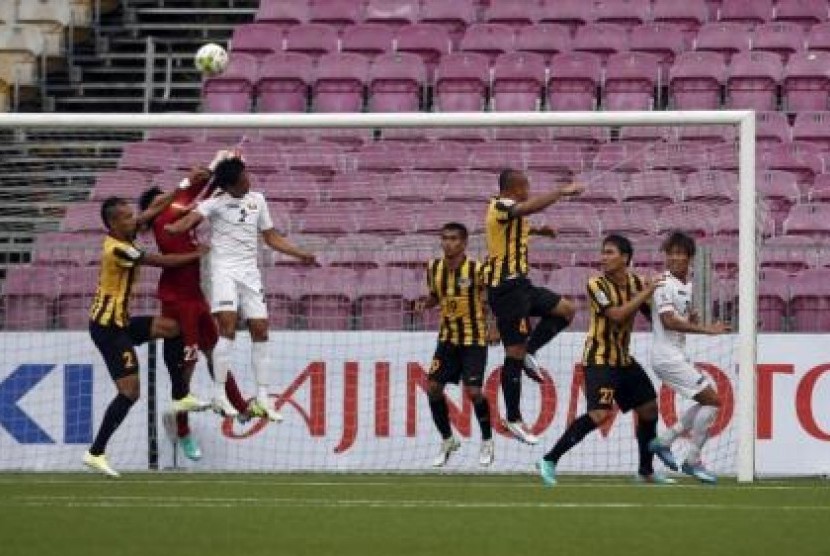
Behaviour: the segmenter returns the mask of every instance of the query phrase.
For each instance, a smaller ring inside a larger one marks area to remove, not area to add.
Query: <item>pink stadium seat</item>
[[[285,167],[290,170],[305,172],[318,176],[322,179],[327,179],[342,169],[343,148],[335,144],[321,143],[311,146],[287,146],[282,149],[282,157],[285,162]]]
[[[789,111],[814,110],[827,110],[829,105],[828,98],[830,94],[830,52],[801,52],[791,56],[786,67],[782,86],[784,105]]]
[[[477,52],[487,56],[492,64],[498,56],[514,49],[514,33],[510,26],[499,24],[474,24],[469,26],[461,40],[460,49],[469,52]]]
[[[712,167],[714,162],[718,162],[721,157],[716,153],[717,149],[702,142],[676,142],[657,143],[648,148],[642,156],[645,167],[657,170],[670,170],[677,174],[687,174],[703,168]],[[732,149],[733,145],[729,145],[725,148]]]
[[[620,142],[637,142],[650,144],[653,143],[673,141],[677,139],[677,133],[679,128],[659,126],[625,126],[620,129],[619,138]]]
[[[595,269],[581,267],[567,267],[551,271],[546,283],[548,287],[571,300],[576,306],[576,315],[568,330],[581,331],[587,330],[590,313],[590,304],[588,300],[587,285],[589,278],[599,274]]]
[[[539,109],[546,78],[546,67],[544,57],[539,54],[527,52],[514,52],[501,55],[497,58],[493,70],[492,95],[492,108],[496,111],[535,111]]]
[[[282,50],[283,40],[282,30],[279,26],[262,23],[255,23],[251,24],[245,24],[235,27],[231,42],[231,49],[233,53],[245,53],[257,56],[264,56]]]
[[[637,238],[644,238],[652,236],[656,233],[656,222],[657,216],[652,206],[648,205],[630,203],[617,206],[604,207],[598,212],[601,225],[601,233],[604,235],[612,233],[619,233]]]
[[[830,144],[830,112],[807,112],[803,111],[796,114],[792,130],[792,136],[793,140],[802,142],[815,144],[822,147],[826,151]]]
[[[422,88],[426,81],[426,68],[420,57],[414,54],[404,53],[392,53],[377,57],[370,69],[369,82],[369,110],[373,112],[415,112],[419,110]]]
[[[520,141],[524,143],[533,143],[548,142],[551,138],[549,128],[541,127],[496,127],[492,129],[492,138],[498,141]]]
[[[493,23],[509,25],[517,29],[517,31],[523,31],[522,27],[531,25],[535,23],[539,16],[538,12],[539,4],[522,0],[501,0],[497,2],[493,2],[485,9],[483,20],[488,23]]]
[[[357,214],[356,218],[358,222],[358,231],[362,233],[389,236],[412,233],[417,230],[412,206],[404,203],[385,203],[381,209]],[[424,212],[436,214],[427,208]]]
[[[357,307],[358,329],[365,330],[403,330],[412,317],[412,303],[422,293],[423,287],[421,281],[414,281],[412,272],[403,268],[387,268],[368,271],[364,274],[358,289]]]
[[[33,254],[32,263],[38,266],[86,266],[90,264],[95,264],[99,260],[102,242],[102,237],[99,232],[93,233],[65,232],[48,232],[37,234],[35,241],[35,246]]]
[[[335,273],[326,268],[318,268],[304,275],[304,281],[305,287],[300,296],[299,310],[306,329],[311,330],[328,330],[333,331],[348,330],[352,328],[353,303],[360,281],[360,276],[356,271],[349,269],[338,269]]]
[[[721,89],[726,82],[727,68],[720,56],[713,52],[689,52],[679,55],[671,69],[669,77],[669,90],[671,105],[674,109],[682,110],[697,109],[716,109],[720,107],[721,101]]]
[[[640,172],[643,168],[644,162],[642,154],[642,146],[635,143],[624,143],[616,142],[601,145],[593,162],[594,168],[600,170],[614,170],[620,172]]]
[[[679,54],[685,50],[685,44],[683,36],[677,32],[673,26],[663,23],[650,23],[637,26],[632,29],[630,35],[630,50],[634,52],[643,52],[657,56],[660,60],[660,67],[663,76],[667,76],[670,68]]]
[[[756,174],[756,187],[760,196],[766,201],[771,217],[774,221],[777,230],[781,230],[784,220],[789,213],[790,208],[801,198],[796,176],[788,172],[777,170],[758,170]]]
[[[790,128],[786,114],[774,111],[775,112],[756,112],[756,143],[760,149],[766,145],[783,143],[788,142],[792,139]]]
[[[372,58],[380,54],[391,51],[394,38],[394,29],[388,26],[380,23],[363,23],[344,28],[341,38],[341,51],[355,53]]]
[[[511,143],[488,143],[490,144],[472,145],[470,149],[470,159],[469,164],[471,169],[475,170],[486,171],[497,173],[506,168],[513,167],[524,168],[524,151],[523,146]]]
[[[410,162],[414,170],[422,170],[436,172],[454,172],[461,169],[469,169],[469,150],[467,146],[455,143],[428,144],[413,145],[409,150]]]
[[[140,172],[125,170],[117,170],[109,172],[103,172],[97,175],[95,185],[91,193],[90,200],[97,201],[102,201],[106,198],[112,196],[119,196],[132,200],[136,199],[149,184],[146,175]]]
[[[162,168],[165,170],[169,170],[173,168],[178,168],[184,171],[188,171],[193,167],[199,165],[203,166],[209,163],[214,157],[217,151],[228,148],[227,143],[221,142],[208,142],[198,142],[182,145],[178,152],[178,156],[174,159],[175,164],[169,163]]]
[[[707,6],[703,0],[655,0],[652,13],[652,18],[655,23],[671,25],[681,31],[686,44],[690,45],[699,28],[708,20]]]
[[[89,321],[89,311],[98,282],[99,270],[95,265],[90,267],[66,268],[59,272],[66,274],[56,276],[61,287],[55,288],[57,296],[57,327],[62,329],[79,330],[87,330]],[[133,306],[133,315],[142,314]]]
[[[22,266],[16,265],[8,269],[2,292],[3,291],[5,315],[4,330],[14,331],[25,330],[45,330],[50,328],[56,290],[56,271],[48,267]]]
[[[364,0],[327,0],[324,2],[312,2],[310,5],[310,22],[330,25],[340,29],[346,26],[361,22],[363,15]]]
[[[275,25],[284,28],[299,24],[307,23],[310,17],[309,0],[260,0],[260,5],[255,17],[255,21]]]
[[[719,215],[727,213],[734,215],[731,220],[737,220],[737,207],[733,205],[729,207],[714,207],[701,203],[680,203],[665,207],[658,213],[657,232],[661,235],[679,229],[698,238],[714,235],[714,227]]]
[[[730,144],[735,142],[737,134],[734,126],[683,126],[677,129],[678,139],[682,142],[687,143],[692,142],[696,142],[708,144],[729,143]]]
[[[553,24],[539,24],[526,27],[516,34],[515,39],[515,51],[532,52],[540,54],[544,56],[546,61],[549,61],[552,56],[570,50],[571,42],[568,28],[563,25]]]
[[[118,164],[118,168],[124,170],[134,170],[144,172],[157,173],[175,164],[177,157],[176,153],[178,149],[165,144],[153,142],[139,142],[126,144]]]
[[[253,89],[257,80],[258,66],[257,58],[252,55],[244,54],[232,54],[227,69],[220,75],[207,79],[203,86],[203,109],[207,112],[221,113],[250,112],[252,103]]]
[[[772,0],[722,0],[722,4],[718,12],[718,17],[719,21],[740,23],[754,25],[762,24],[772,19],[773,9]]]
[[[563,240],[590,239],[600,237],[600,226],[596,208],[590,204],[576,201],[566,201],[555,205],[538,217],[538,222],[548,224],[556,230],[558,238]]]
[[[612,24],[604,23],[598,23],[594,24],[589,24],[578,28],[574,37],[572,47],[574,51],[578,51],[591,53],[600,56],[603,62],[607,61],[610,55],[616,53],[628,50],[628,36],[624,27]]]
[[[762,168],[788,171],[796,175],[800,186],[804,192],[816,175],[823,172],[824,166],[821,156],[823,151],[820,147],[808,143],[795,142],[788,144],[774,145],[757,153],[758,162]]]
[[[808,33],[806,43],[806,50],[811,52],[818,51],[830,51],[830,23],[824,22],[813,26]]]
[[[300,52],[317,58],[323,54],[333,52],[337,52],[339,48],[339,40],[335,27],[328,25],[316,23],[309,23],[311,24],[299,25],[291,28],[287,31],[285,39],[285,50],[291,52]]]
[[[610,23],[620,25],[624,27],[628,30],[647,21],[649,17],[651,9],[651,0],[629,0],[624,2],[597,2],[594,6],[594,20],[598,23]]]
[[[101,220],[100,213],[100,203],[94,202],[82,203],[72,203],[67,205],[65,214],[61,224],[61,231],[68,232],[88,232],[95,231],[99,232],[104,230],[104,226]]]
[[[659,58],[651,54],[635,52],[626,52],[609,56],[606,70],[603,103],[605,110],[649,110],[655,107],[655,88],[658,84],[659,74]]]
[[[777,88],[783,79],[783,66],[778,55],[770,52],[753,51],[737,53],[732,57],[727,84],[727,98],[726,105],[731,108],[753,109],[758,111],[773,110],[777,109]]]
[[[575,143],[562,142],[550,144],[537,143],[524,145],[524,163],[528,170],[557,173],[562,179],[567,180],[573,174],[587,169],[589,165],[588,157],[583,147]]]
[[[283,52],[266,57],[262,60],[257,88],[259,94],[257,106],[259,112],[306,112],[308,88],[314,78],[313,62],[311,57],[301,53],[289,52]]]
[[[789,299],[789,286],[790,278],[786,271],[775,269],[761,269],[758,274],[758,330],[762,332],[783,332],[787,330],[787,307]]]
[[[752,47],[753,51],[764,51],[776,53],[781,57],[782,62],[786,63],[788,59],[791,55],[804,49],[804,42],[805,38],[801,28],[797,23],[778,22],[761,25],[756,27],[752,39]]]
[[[301,276],[292,268],[288,267],[274,271],[264,272],[264,279],[265,301],[268,308],[268,314],[269,326],[273,329],[282,330],[295,329],[298,310],[297,301],[303,290]]]
[[[476,20],[476,3],[472,0],[455,0],[451,2],[444,0],[424,0],[421,5],[420,16],[420,22],[439,25],[447,31],[455,44],[457,45],[467,26]]]
[[[418,0],[367,0],[365,11],[365,21],[381,23],[394,26],[400,26],[414,23],[418,20],[419,4]]]
[[[384,202],[387,194],[378,179],[378,175],[372,174],[354,173],[356,174],[336,174],[330,182],[321,183],[320,193],[323,201],[333,203],[358,203]]]
[[[292,216],[292,230],[298,232],[306,234],[315,234],[330,237],[335,237],[357,232],[357,223],[353,217],[354,211],[365,210],[365,203],[342,203],[336,204],[324,203],[320,205],[309,205],[303,212]]]
[[[597,105],[596,92],[602,78],[602,65],[600,57],[586,52],[571,52],[555,55],[550,61],[550,77],[548,83],[548,97],[547,102],[549,110],[595,110]]]
[[[145,140],[176,145],[191,142],[195,140],[200,140],[204,135],[203,130],[194,130],[183,128],[154,128],[145,132]]]
[[[623,188],[623,176],[615,172],[602,172],[588,171],[574,175],[573,182],[584,184],[585,190],[579,197],[580,201],[588,203],[598,207],[605,207],[618,204],[620,201]]]
[[[427,74],[430,81],[441,58],[450,52],[452,48],[451,38],[445,29],[438,25],[419,24],[402,27],[398,32],[396,40],[396,51],[416,54],[421,57],[427,68]]]
[[[830,269],[808,269],[798,274],[794,279],[790,281],[791,311],[795,332],[825,332],[830,331]]]
[[[830,205],[818,203],[816,204],[797,204],[792,207],[787,218],[784,222],[784,234],[791,235],[807,236],[817,239],[827,240],[830,236]]]
[[[777,0],[774,11],[773,20],[785,22],[793,22],[799,25],[806,30],[812,26],[826,21],[828,17],[828,8],[826,0]]]
[[[364,88],[369,79],[369,62],[365,57],[355,53],[334,53],[321,56],[317,68],[317,77],[312,89],[314,112],[361,112],[363,105]]]
[[[383,254],[387,247],[387,241],[383,236],[368,234],[355,234],[336,238],[328,252],[324,254],[323,259],[328,267],[342,267],[361,271],[378,268],[383,258]]]
[[[724,61],[728,63],[732,56],[739,52],[749,50],[751,45],[751,35],[744,25],[738,23],[718,22],[702,26],[694,42],[694,50],[702,52],[715,52],[720,54]]]
[[[830,174],[824,173],[816,176],[812,186],[808,192],[807,197],[808,201],[812,203],[830,203]]]
[[[443,198],[446,186],[443,176],[428,172],[406,172],[401,176],[382,185],[387,200],[394,203],[415,203],[423,205],[440,202]],[[417,210],[417,206],[412,208]]]
[[[497,188],[497,181],[493,174],[485,172],[466,171],[451,174],[445,186],[443,197],[445,202],[458,202],[466,205],[470,203],[485,202],[494,195]]]
[[[580,0],[542,0],[541,6],[539,12],[539,23],[553,23],[565,25],[574,33],[578,27],[589,23],[593,20],[594,16],[591,3]]]
[[[667,171],[645,171],[647,172],[633,174],[628,184],[623,187],[621,193],[621,201],[625,203],[635,203],[652,205],[657,211],[679,200],[680,196],[680,186],[674,173]]]
[[[707,204],[715,206],[721,205],[726,206],[737,201],[738,185],[737,175],[728,172],[713,170],[706,170],[689,174],[683,187],[683,201]]]
[[[483,54],[463,52],[457,52],[442,57],[437,69],[435,81],[435,102],[437,110],[449,112],[462,111],[481,111],[485,107],[489,78],[489,59]]]
[[[379,142],[364,146],[356,155],[357,169],[362,172],[368,172],[388,174],[402,171],[408,164],[402,148],[398,145],[391,143]]]
[[[296,173],[284,173],[282,174],[266,174],[257,182],[257,188],[267,199],[289,204],[296,210],[300,210],[308,205],[320,201],[319,183],[308,174]]]
[[[816,259],[817,243],[814,238],[802,236],[785,236],[767,238],[759,251],[758,261],[761,269],[773,269],[792,274],[799,272],[813,266],[811,263]]]

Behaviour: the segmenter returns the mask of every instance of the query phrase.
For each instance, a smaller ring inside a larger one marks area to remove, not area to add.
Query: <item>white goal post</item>
[[[755,176],[755,114],[751,111],[658,111],[652,112],[550,112],[480,113],[306,114],[0,114],[0,131],[33,128],[47,128],[53,130],[141,130],[157,128],[382,128],[519,127],[643,126],[677,126],[731,125],[738,127],[739,163],[739,203],[738,342],[737,352],[739,393],[736,401],[738,418],[737,479],[741,482],[751,482],[755,474],[755,377],[757,326],[756,203]]]

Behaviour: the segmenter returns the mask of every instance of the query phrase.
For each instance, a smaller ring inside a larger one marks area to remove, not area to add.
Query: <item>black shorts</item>
[[[497,322],[497,326],[504,346],[511,346],[525,343],[531,331],[529,317],[541,317],[549,315],[558,304],[561,299],[560,295],[546,288],[533,286],[527,278],[522,277],[504,281],[500,286],[488,288],[488,301]]]
[[[429,369],[428,378],[442,384],[451,383],[458,384],[460,379],[463,379],[463,385],[475,387],[482,387],[487,358],[487,346],[462,346],[451,344],[447,342],[439,342]]]
[[[94,343],[102,355],[113,381],[138,372],[139,368],[137,355],[133,347],[150,341],[153,317],[147,316],[138,316],[130,319],[126,327],[111,325],[101,325],[93,321],[89,323],[90,335]]]
[[[650,379],[638,362],[632,359],[632,364],[624,367],[607,365],[588,365],[585,369],[585,392],[588,410],[603,409],[612,409],[614,401],[624,413],[645,403],[656,399],[656,392]]]

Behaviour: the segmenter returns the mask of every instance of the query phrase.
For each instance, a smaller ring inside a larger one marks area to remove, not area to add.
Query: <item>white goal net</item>
[[[531,280],[572,300],[578,309],[573,324],[538,353],[547,378],[541,386],[525,378],[522,396],[524,419],[543,440],[535,447],[512,441],[501,423],[504,413],[498,375],[504,356],[502,347],[490,347],[484,386],[492,409],[496,454],[492,467],[478,465],[480,435],[471,404],[453,384],[447,388],[452,425],[463,446],[441,471],[526,473],[585,407],[581,357],[589,316],[586,282],[599,272],[601,238],[612,232],[627,236],[634,244],[633,272],[650,276],[665,270],[660,245],[670,231],[686,231],[698,240],[693,279],[696,307],[704,319],[729,321],[736,332],[724,336],[691,338],[687,349],[696,366],[713,378],[724,402],[702,457],[715,472],[752,480],[753,446],[756,248],[776,231],[775,214],[754,197],[754,119],[746,112],[273,116],[120,116],[83,119],[0,116],[0,143],[4,172],[0,177],[0,233],[3,267],[0,391],[0,469],[76,470],[115,391],[101,357],[89,337],[87,313],[96,284],[104,229],[99,215],[102,200],[115,194],[134,202],[147,187],[174,188],[194,165],[206,165],[218,149],[241,148],[254,189],[267,197],[276,228],[293,243],[317,254],[319,266],[308,266],[262,247],[260,261],[271,330],[268,344],[273,402],[286,419],[282,424],[224,419],[210,412],[191,414],[188,425],[204,456],[194,463],[165,431],[163,415],[170,403],[170,384],[159,341],[138,348],[143,393],[106,450],[116,469],[183,468],[208,471],[428,472],[441,440],[431,419],[425,391],[427,373],[437,340],[438,313],[415,314],[412,303],[426,292],[426,261],[441,256],[440,229],[446,222],[461,222],[469,229],[468,255],[485,260],[484,214],[488,199],[498,191],[498,172],[509,167],[527,173],[532,195],[575,180],[585,184],[585,193],[532,216],[533,223],[553,226],[558,237],[530,240]],[[619,414],[562,460],[561,472],[580,474],[633,474],[638,466],[633,414]],[[132,315],[158,314],[158,270],[146,267],[133,288]],[[255,395],[248,335],[241,327],[234,350],[234,374],[245,397]],[[652,377],[659,395],[661,429],[677,420],[687,403]],[[638,316],[632,342],[634,356],[649,370],[651,334],[649,322]],[[191,391],[208,399],[214,390],[202,356],[195,373]],[[157,249],[151,232],[137,238],[150,252]]]

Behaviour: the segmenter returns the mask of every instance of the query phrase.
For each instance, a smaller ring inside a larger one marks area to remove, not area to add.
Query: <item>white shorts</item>
[[[244,319],[268,319],[267,311],[261,279],[258,273],[246,276],[244,280],[223,272],[212,272],[211,277],[211,309],[212,313],[221,312],[235,312],[240,313]]]
[[[714,387],[713,383],[709,377],[700,371],[682,354],[653,354],[652,361],[652,368],[659,379],[683,397],[691,399],[708,387]]]

